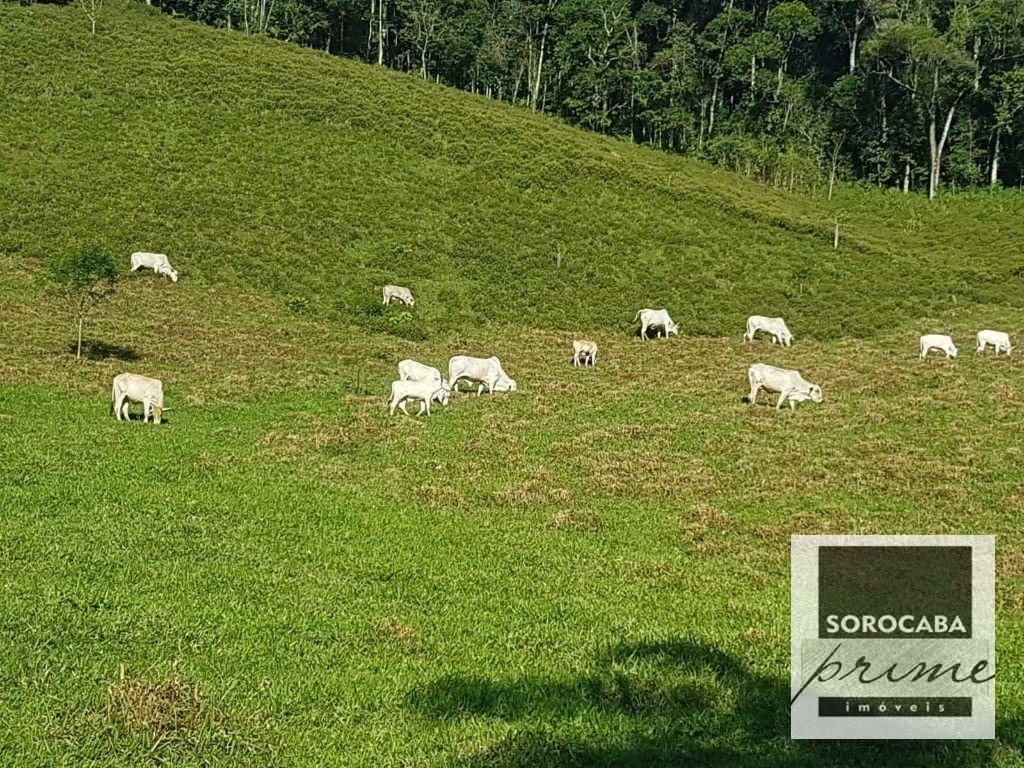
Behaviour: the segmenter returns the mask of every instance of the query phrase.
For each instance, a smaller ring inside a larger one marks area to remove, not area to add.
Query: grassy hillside
[[[861,334],[956,304],[1024,303],[1024,265],[1018,227],[1024,208],[1021,196],[939,202],[843,191],[834,207],[787,198],[700,165],[591,135],[462,93],[305,50],[181,23],[155,13],[110,11],[95,39],[71,10],[41,7],[3,10],[3,108],[0,204],[4,249],[31,261],[57,248],[97,239],[125,253],[140,249],[167,251],[191,281],[240,284],[304,299],[329,321],[395,331],[377,317],[375,286],[387,280],[411,285],[425,301],[401,333],[412,337],[484,323],[527,323],[536,327],[625,329],[638,306],[670,306],[686,333],[730,335],[750,312],[785,314],[803,334],[824,338]],[[845,235],[838,253],[831,249],[832,222],[838,215]]]
[[[733,766],[1024,765],[1024,573],[1021,357],[975,357],[969,339],[983,325],[1023,338],[1024,199],[1011,195],[926,200],[843,188],[835,201],[779,195],[733,177],[408,78],[282,45],[181,23],[144,9],[108,9],[94,39],[76,8],[0,6],[0,327],[5,335],[0,404],[0,765]],[[997,535],[998,740],[943,744],[808,744],[788,740],[790,533],[989,533]],[[39,284],[41,259],[89,241],[117,250],[165,249],[183,274],[177,285],[149,275],[128,276],[87,328],[90,359],[72,361],[68,309]],[[457,352],[500,355],[521,390],[495,399],[460,397],[428,419],[387,418],[383,396],[402,357],[440,364]],[[799,368],[825,390],[825,402],[785,414],[741,405],[745,365],[758,360]],[[115,422],[108,412],[109,379],[124,369],[163,377],[171,410],[161,428]],[[798,339],[791,349],[739,342],[749,311],[785,313]],[[679,340],[643,343],[628,332],[637,306],[668,306],[684,330]],[[957,361],[916,360],[916,335],[926,329],[952,331],[963,351]],[[601,366],[583,371],[567,366],[571,337],[585,332],[601,344]],[[420,298],[414,311],[377,309],[380,283],[409,283]],[[838,252],[830,246],[836,216],[845,230]]]

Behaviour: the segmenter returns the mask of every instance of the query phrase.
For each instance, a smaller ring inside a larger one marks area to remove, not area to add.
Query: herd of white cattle
[[[481,358],[456,354],[449,360],[447,378],[436,368],[411,359],[402,360],[398,365],[398,379],[392,383],[388,411],[393,417],[398,409],[407,415],[409,402],[419,402],[417,415],[430,414],[432,402],[449,405],[451,395],[462,391],[460,385],[464,382],[476,388],[476,394],[515,391],[518,385],[505,371],[498,357]],[[823,397],[821,386],[807,381],[798,371],[757,363],[748,367],[747,374],[750,392],[742,398],[745,403],[754,404],[760,391],[777,395],[776,410],[780,410],[788,403],[792,410],[798,402],[810,401],[821,404]],[[163,386],[160,380],[130,373],[123,373],[114,378],[112,389],[113,411],[118,421],[129,420],[129,405],[136,402],[143,406],[143,420],[159,424],[163,413],[169,410],[164,404]],[[753,342],[758,333],[767,334],[773,344],[790,347],[794,338],[783,318],[754,315],[747,319],[743,341]],[[642,339],[667,337],[671,334],[678,335],[678,326],[665,309],[645,308],[637,311],[633,321],[640,323],[639,334]],[[178,276],[164,253],[136,252],[131,255],[131,272],[146,268],[177,282]],[[1005,332],[986,329],[977,333],[977,352],[982,354],[990,345],[996,354],[1009,355],[1012,349],[1010,337]],[[958,350],[950,336],[942,334],[924,334],[919,339],[920,357],[925,358],[932,349],[944,352],[947,358],[956,358]],[[597,365],[598,346],[594,341],[578,339],[573,341],[571,362],[576,367]],[[382,298],[385,306],[396,300],[411,308],[416,303],[410,288],[390,284],[382,287]]]

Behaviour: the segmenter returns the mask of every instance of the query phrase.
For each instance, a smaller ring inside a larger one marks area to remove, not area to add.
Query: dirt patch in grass
[[[408,651],[412,652],[419,649],[419,637],[413,628],[397,619],[390,617],[377,621],[375,627],[380,636],[388,642]]]
[[[179,676],[177,662],[173,665],[171,676],[164,680],[154,680],[136,676],[122,665],[118,679],[107,685],[106,721],[115,731],[128,735],[146,735],[156,744],[172,737],[188,740],[197,739],[204,729],[223,727],[224,716],[203,697],[198,684],[188,683]]]
[[[601,529],[601,519],[597,514],[568,510],[561,510],[552,515],[548,524],[551,529],[584,532],[595,532]]]

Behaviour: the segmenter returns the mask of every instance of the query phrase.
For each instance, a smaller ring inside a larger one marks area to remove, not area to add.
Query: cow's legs
[[[115,400],[114,405],[115,415],[118,422],[122,421],[122,414],[124,402],[123,396],[119,394]]]
[[[397,395],[393,395],[390,402],[389,411],[389,415],[393,416],[400,403],[404,406],[404,403],[402,403]]]
[[[757,396],[760,390],[760,386],[752,382],[751,385],[751,391],[748,397],[748,403],[751,405],[755,405]]]
[[[647,338],[648,324],[644,323],[641,328],[640,334],[642,340],[646,340]]]
[[[780,412],[787,397],[787,392],[781,392],[776,407],[777,412],[778,410]]]

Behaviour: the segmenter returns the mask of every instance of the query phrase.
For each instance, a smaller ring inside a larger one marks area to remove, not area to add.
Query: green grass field
[[[1023,357],[974,356],[973,332],[992,326],[1024,339],[1024,196],[1008,194],[925,199],[842,187],[835,198],[784,196],[696,163],[650,152],[422,81],[284,45],[187,24],[138,8],[107,8],[95,39],[77,8],[0,6],[0,323],[5,339],[0,381],[0,765],[562,766],[1024,765],[1024,544],[1018,520],[1024,511]],[[788,740],[790,533],[972,533],[997,535],[997,741],[941,744],[808,744]],[[125,256],[137,249],[167,251],[182,281],[130,275],[87,325],[89,359],[71,358],[72,316],[40,283],[44,259],[91,242]],[[451,354],[499,354],[521,390],[492,398],[459,397],[429,419],[387,418],[384,398],[397,361],[407,356],[441,366]],[[798,368],[824,388],[825,402],[786,413],[741,405],[746,365],[757,360]],[[123,369],[162,377],[171,408],[162,427],[117,423],[109,413],[109,380]],[[798,339],[791,349],[740,342],[746,314],[784,314]],[[639,306],[667,306],[682,328],[679,339],[644,343],[631,334]],[[916,359],[918,333],[953,332],[962,350],[958,360]],[[571,338],[583,335],[601,344],[601,366],[579,371],[568,365]],[[382,282],[410,284],[419,299],[414,310],[378,307]],[[837,217],[844,231],[838,251],[830,242]]]

